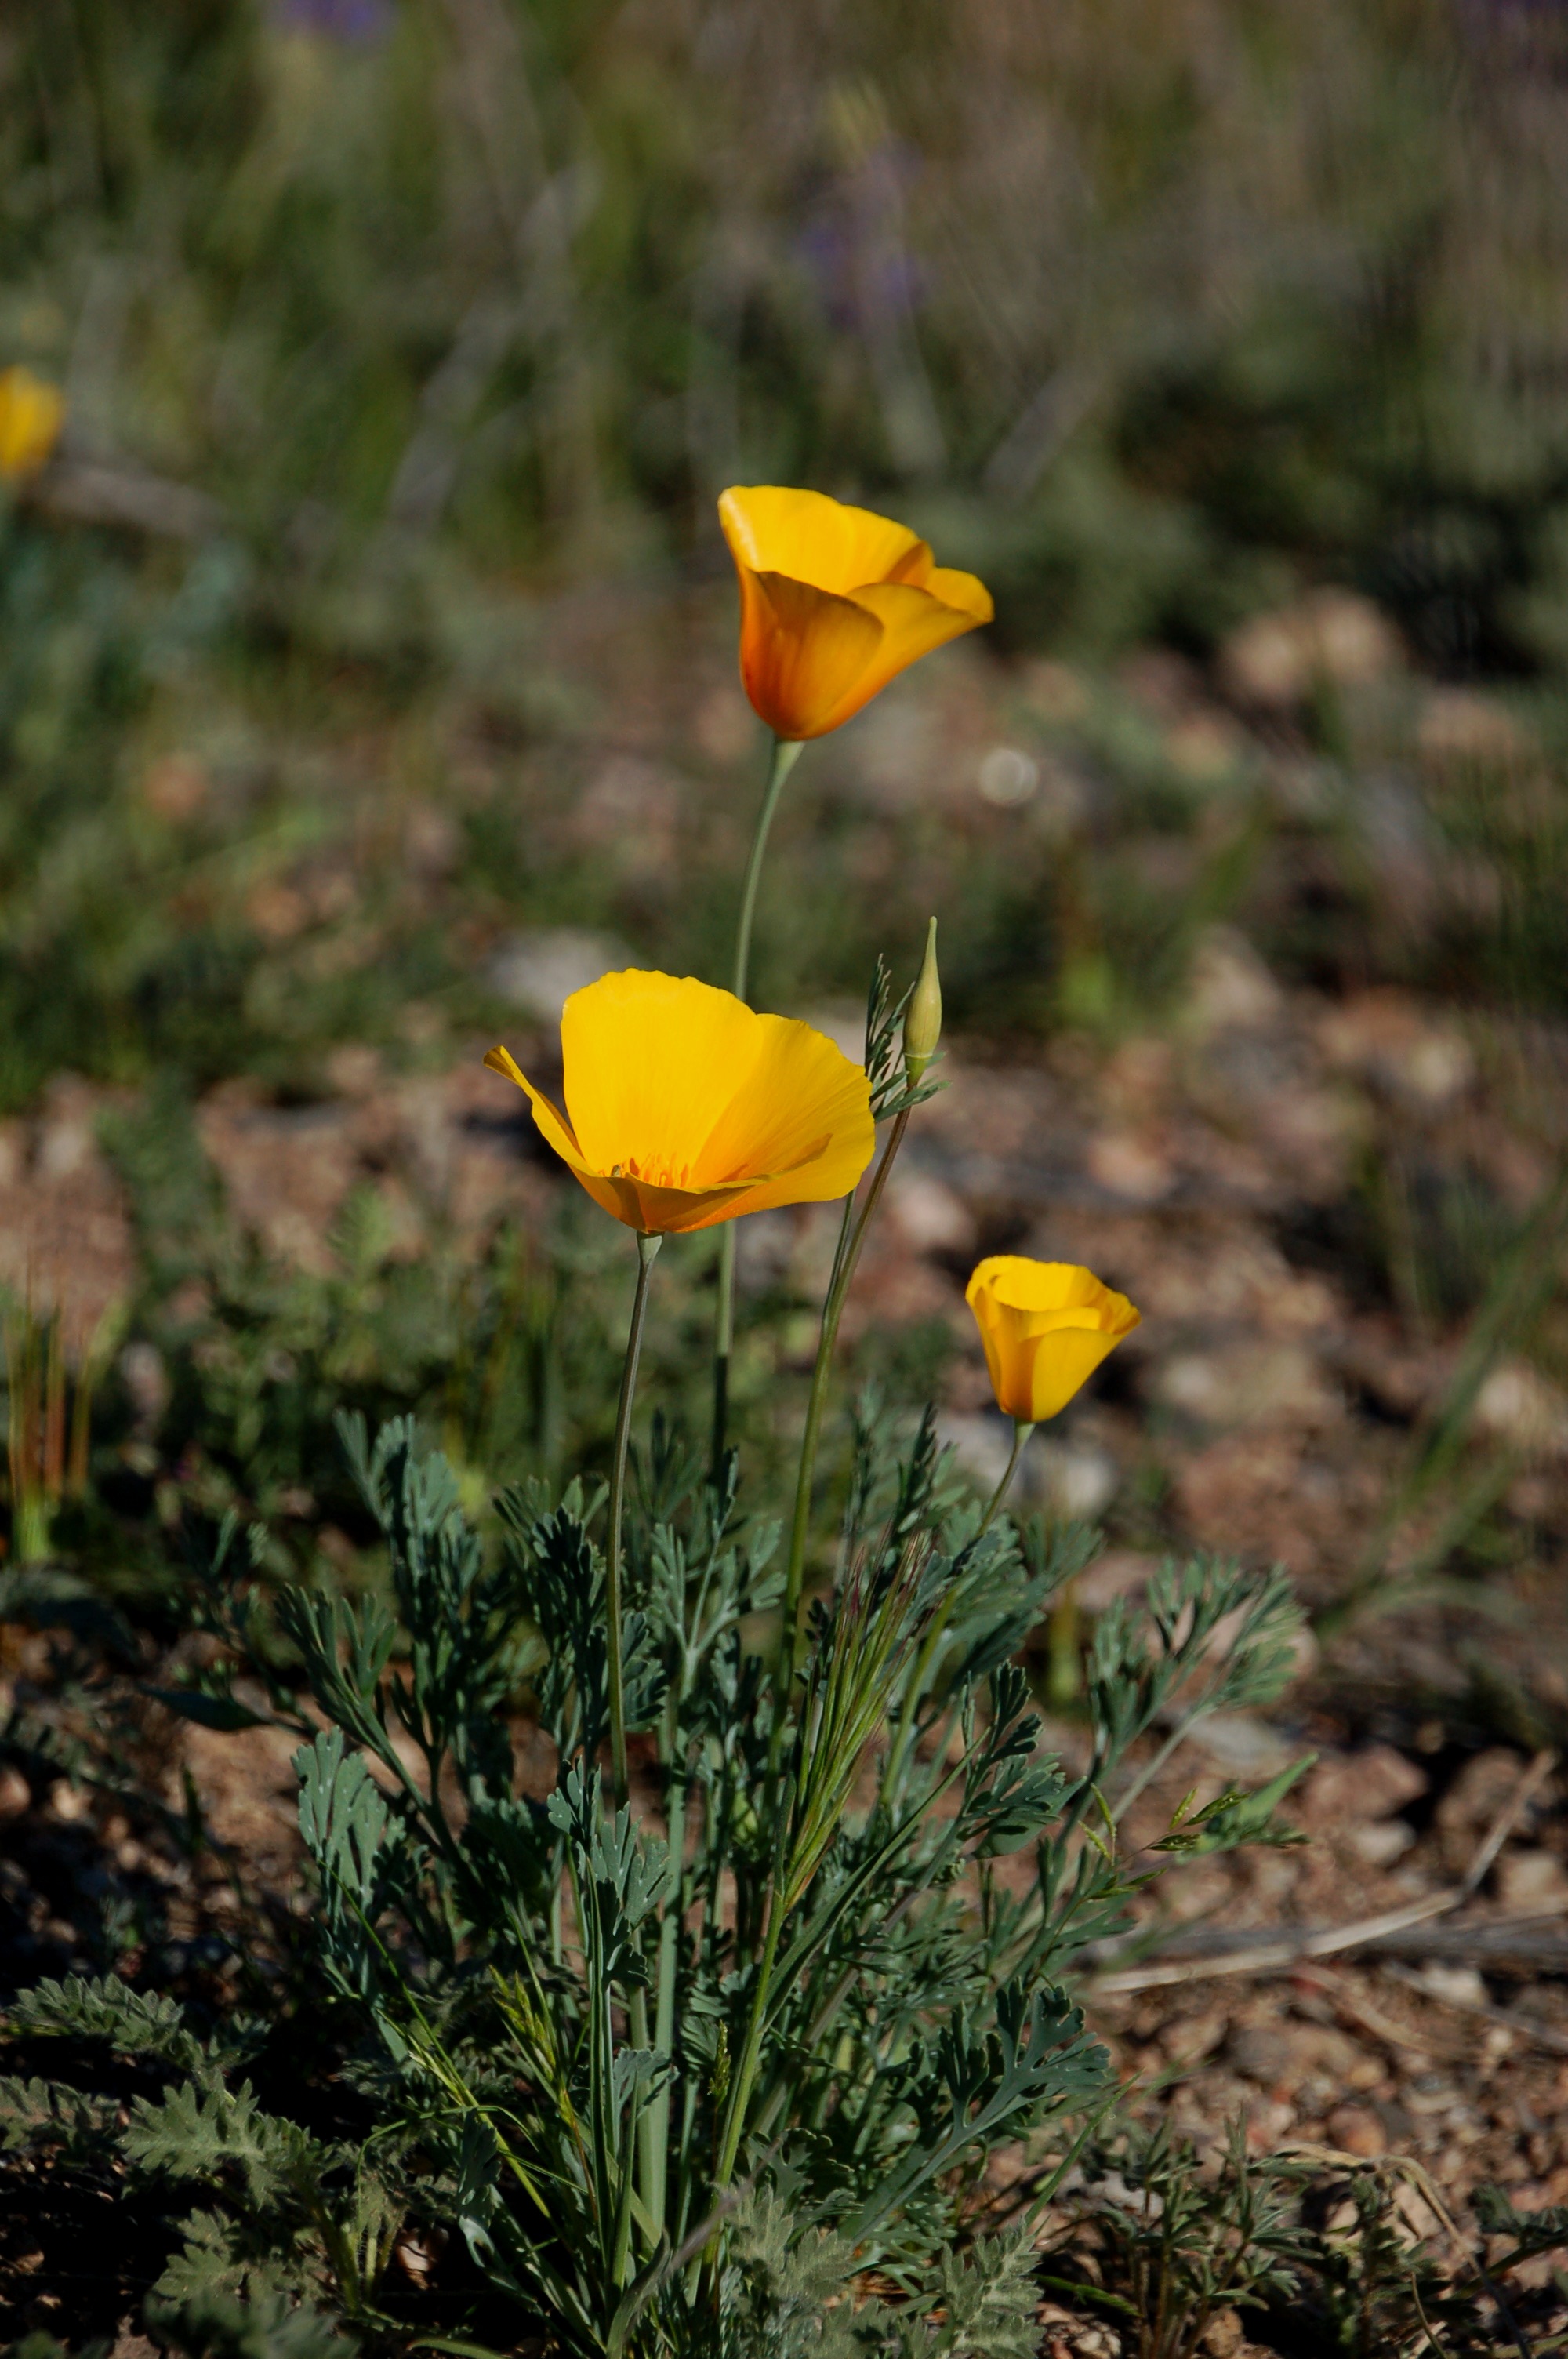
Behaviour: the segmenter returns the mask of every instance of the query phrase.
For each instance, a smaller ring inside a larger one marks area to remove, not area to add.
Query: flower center
[[[651,1157],[632,1156],[623,1162],[613,1165],[610,1175],[612,1179],[626,1178],[649,1186],[690,1191],[692,1188],[689,1162],[676,1164]]]

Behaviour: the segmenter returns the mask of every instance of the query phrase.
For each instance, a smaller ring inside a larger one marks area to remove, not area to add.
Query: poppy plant
[[[690,978],[632,970],[610,974],[568,998],[561,1020],[564,1113],[530,1082],[503,1047],[491,1050],[484,1061],[527,1093],[538,1129],[598,1204],[643,1235],[687,1234],[765,1208],[841,1198],[853,1190],[873,1153],[874,1129],[866,1074],[825,1037],[803,1022],[756,1013],[733,995]]]
[[[965,1295],[980,1332],[997,1404],[1020,1425],[1030,1426],[1056,1416],[1115,1346],[1140,1323],[1141,1315],[1126,1297],[1108,1288],[1086,1267],[1000,1255],[982,1261],[971,1275]]]
[[[653,1263],[664,1235],[703,1229],[764,1208],[843,1197],[853,1191],[873,1152],[875,1131],[866,1072],[807,1024],[754,1012],[735,995],[688,978],[630,970],[609,974],[567,998],[561,1020],[564,1114],[530,1082],[503,1046],[490,1050],[484,1061],[527,1093],[537,1128],[597,1203],[638,1234],[639,1267],[612,1444],[606,1543],[607,1689],[612,1779],[618,1808],[627,1801],[629,1781],[622,1650],[622,1528],[631,1415]]]
[[[983,584],[971,574],[935,566],[930,546],[903,526],[817,493],[775,486],[736,486],[724,491],[719,504],[721,525],[738,571],[741,595],[741,669],[749,701],[780,740],[792,743],[822,736],[848,721],[899,673],[936,647],[992,619],[993,603]]]

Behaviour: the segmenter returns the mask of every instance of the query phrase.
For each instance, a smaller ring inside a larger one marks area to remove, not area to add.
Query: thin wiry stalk
[[[607,1676],[611,1752],[611,1770],[616,1809],[625,1807],[629,1791],[622,1655],[622,1527],[630,1426],[652,1268],[661,1243],[660,1236],[638,1234],[639,1267],[618,1404],[609,1500],[606,1555]]]
[[[732,986],[735,996],[745,1002],[749,990],[751,945],[759,884],[769,835],[784,783],[803,748],[801,743],[773,739],[768,777],[745,874],[738,922]],[[724,1223],[720,1243],[715,1340],[711,1464],[713,1484],[719,1484],[727,1441],[729,1378],[733,1340],[734,1286],[737,1246],[736,1223]]]
[[[804,1596],[804,1575],[816,1464],[839,1323],[859,1256],[906,1130],[913,1108],[906,1107],[894,1118],[890,1136],[860,1212],[854,1217],[854,1198],[848,1201],[838,1250],[824,1306],[796,1480],[782,1615],[781,1658],[777,1681],[773,1753],[775,1763],[781,1757],[784,1725],[789,1708],[798,1650]]]

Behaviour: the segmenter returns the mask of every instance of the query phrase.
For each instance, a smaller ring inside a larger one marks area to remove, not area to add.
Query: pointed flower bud
[[[936,1050],[942,1028],[942,997],[935,946],[937,921],[935,916],[930,919],[924,960],[906,1013],[903,1038],[907,1086],[917,1087]]]

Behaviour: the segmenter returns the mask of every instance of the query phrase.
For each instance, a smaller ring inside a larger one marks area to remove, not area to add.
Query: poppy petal
[[[497,1046],[487,1052],[482,1061],[486,1067],[513,1081],[528,1096],[536,1127],[555,1151],[581,1175],[585,1168],[580,1149],[570,1127],[549,1099],[530,1082],[504,1046]]]
[[[742,567],[741,674],[749,701],[779,738],[798,742],[822,734],[875,691],[860,686],[875,669],[884,636],[881,621],[860,602],[808,584],[780,572],[759,572]]]
[[[807,585],[845,596],[865,584],[889,580],[921,580],[931,566],[930,549],[914,532],[893,521],[812,491],[775,486],[734,486],[725,492],[719,502],[720,524],[737,565],[759,572],[779,572]]]
[[[561,1024],[568,1120],[533,1086],[503,1048],[492,1050],[484,1061],[526,1091],[539,1128],[600,1207],[641,1233],[678,1233],[706,1227],[766,1205],[822,1200],[851,1192],[871,1158],[875,1136],[866,1075],[830,1041],[805,1023],[754,1012],[734,995],[689,979],[633,970],[606,976],[568,999]]]
[[[815,734],[824,734],[849,720],[897,675],[929,652],[976,627],[977,616],[964,608],[946,605],[928,592],[904,583],[882,582],[856,591],[853,604],[883,624],[882,636],[860,675],[848,684]]]

